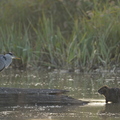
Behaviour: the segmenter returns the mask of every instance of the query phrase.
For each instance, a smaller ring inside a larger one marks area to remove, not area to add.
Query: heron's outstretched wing
[[[0,54],[0,71],[1,71],[5,68],[5,64],[2,58],[4,56]]]

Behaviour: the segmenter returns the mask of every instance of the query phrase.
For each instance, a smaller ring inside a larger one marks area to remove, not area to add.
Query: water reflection
[[[45,119],[50,119],[55,120],[53,119],[64,120],[79,120],[77,119],[86,120],[97,120],[101,119],[105,120],[111,118],[114,120],[120,118],[120,105],[116,104],[105,104],[104,97],[98,94],[97,91],[101,86],[106,85],[110,86],[111,87],[119,87],[120,83],[120,77],[118,73],[118,75],[106,73],[106,74],[93,74],[88,73],[84,74],[69,73],[61,74],[53,72],[44,72],[38,71],[30,72],[23,72],[17,71],[13,72],[13,71],[6,70],[0,74],[1,79],[0,82],[0,87],[5,87],[26,88],[34,88],[45,89],[52,88],[62,89],[66,89],[70,91],[68,95],[73,97],[77,99],[81,99],[90,101],[91,103],[87,105],[83,106],[22,106],[24,107],[19,106],[9,107],[11,106],[5,107],[1,107],[0,110],[0,119],[19,120],[27,120],[40,119],[38,120]]]
[[[69,115],[73,115],[74,113],[75,106],[38,106],[40,107],[36,106],[27,106],[23,107],[15,106],[17,107],[8,108],[7,107],[5,112],[5,108],[3,112],[2,109],[1,109],[0,115],[2,117],[0,118],[5,117],[10,120],[19,120],[23,119],[21,120],[36,119],[53,119],[57,117],[63,117],[69,114]]]
[[[32,107],[28,106],[22,107],[24,108],[17,106],[19,107],[8,108],[7,107],[5,111],[5,109],[1,109],[0,116],[0,118],[5,118],[11,120],[25,120],[40,119],[38,120],[45,119],[50,119],[55,120],[53,119],[60,120],[75,120],[79,119],[86,120],[89,118],[91,120],[93,120],[93,118],[96,118],[98,110],[101,108],[99,107],[93,107],[91,110],[91,107],[72,106],[41,106],[37,107],[37,106]]]
[[[104,117],[103,118],[116,117],[116,118],[120,117],[120,104],[116,104],[118,103],[114,104],[107,104],[105,105],[105,109],[101,111],[100,111],[99,115],[100,113],[100,116]]]

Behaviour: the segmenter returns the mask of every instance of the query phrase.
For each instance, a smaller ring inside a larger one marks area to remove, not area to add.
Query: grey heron
[[[12,63],[12,59],[21,59],[15,56],[11,53],[8,53],[4,55],[1,54],[0,57],[0,71],[1,71],[5,68],[6,68]]]

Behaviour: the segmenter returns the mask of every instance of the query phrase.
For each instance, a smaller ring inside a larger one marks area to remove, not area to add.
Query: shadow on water
[[[119,118],[120,120],[120,104],[116,104],[118,103],[114,104],[106,104],[104,110],[101,110],[99,113],[99,115],[103,118],[109,118],[110,117],[115,118]]]
[[[111,87],[119,87],[120,83],[120,78],[119,74],[104,73],[94,74],[88,74],[68,73],[60,74],[62,73],[46,72],[41,72],[37,71],[33,72],[21,72],[17,71],[15,72],[9,71],[5,70],[7,71],[1,73],[0,87],[22,88],[30,88],[49,89],[47,88],[54,89],[65,89],[70,91],[68,95],[74,98],[82,100],[90,101],[91,102],[87,105],[81,106],[75,106],[77,105],[72,106],[68,105],[64,106],[57,106],[59,105],[51,106],[27,106],[29,105],[21,106],[9,106],[5,107],[5,106],[0,107],[0,119],[13,120],[32,120],[36,119],[41,120],[41,119],[45,120],[49,119],[56,120],[54,119],[63,120],[79,120],[77,119],[86,120],[98,120],[100,119],[105,120],[110,119],[115,120],[120,119],[120,105],[118,104],[105,104],[105,102],[104,97],[98,94],[97,91],[101,86],[106,85],[110,86]]]

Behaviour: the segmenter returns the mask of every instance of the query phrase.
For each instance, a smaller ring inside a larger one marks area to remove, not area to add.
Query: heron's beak
[[[16,57],[13,59],[21,59],[17,57]]]
[[[13,59],[21,59],[15,56],[12,56]]]

